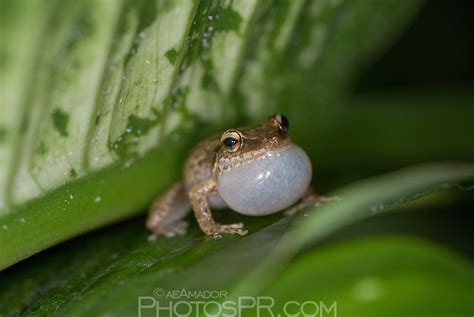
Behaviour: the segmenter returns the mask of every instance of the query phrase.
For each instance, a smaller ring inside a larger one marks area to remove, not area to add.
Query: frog
[[[310,186],[312,178],[312,164],[306,152],[292,141],[288,134],[290,124],[286,116],[279,114],[270,115],[262,124],[237,128],[232,128],[203,140],[192,149],[184,164],[184,179],[176,182],[170,188],[155,199],[150,206],[146,226],[152,233],[150,241],[162,236],[169,237],[185,234],[188,224],[184,219],[192,209],[202,233],[217,237],[223,234],[236,234],[244,237],[248,232],[244,227],[243,222],[228,224],[222,224],[215,221],[211,209],[229,209],[246,216],[263,216],[282,211],[288,216],[328,198],[316,194]]]

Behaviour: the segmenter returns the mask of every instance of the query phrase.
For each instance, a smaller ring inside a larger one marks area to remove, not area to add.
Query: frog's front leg
[[[203,232],[208,235],[216,235],[225,233],[229,233],[243,235],[245,235],[249,232],[243,228],[243,223],[226,224],[222,224],[215,222],[208,204],[207,198],[209,194],[217,191],[216,182],[212,179],[207,179],[193,186],[189,193],[189,198],[198,223]]]
[[[341,198],[337,196],[331,197],[322,196],[315,193],[313,189],[310,186],[306,191],[302,198],[294,205],[288,209],[284,211],[284,216],[291,216],[302,210],[306,209],[310,207],[317,206],[321,203],[330,201],[341,200]]]
[[[177,182],[167,191],[155,199],[151,206],[150,205],[149,214],[146,223],[146,227],[154,233],[149,237],[152,240],[159,236],[172,237],[176,235],[182,235],[186,233],[188,223],[182,220],[190,210],[191,208],[188,197],[182,182]]]

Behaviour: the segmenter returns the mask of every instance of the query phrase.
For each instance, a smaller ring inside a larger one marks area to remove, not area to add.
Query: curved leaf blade
[[[9,92],[7,102],[2,98],[0,122],[0,243],[5,245],[0,256],[0,266],[4,267],[54,244],[95,228],[139,212],[155,191],[162,191],[181,167],[167,157],[182,158],[186,152],[185,139],[198,134],[205,136],[210,131],[236,121],[238,117],[252,117],[252,122],[263,112],[275,111],[274,91],[292,91],[291,96],[300,96],[300,91],[290,89],[302,79],[308,78],[300,88],[313,92],[310,74],[319,64],[304,63],[295,69],[290,57],[299,48],[312,59],[315,55],[343,75],[350,62],[335,53],[340,33],[342,41],[365,39],[363,49],[354,51],[351,59],[365,54],[367,48],[379,46],[383,38],[374,35],[368,36],[364,25],[370,21],[391,38],[411,18],[421,2],[411,1],[402,4],[394,0],[384,2],[382,15],[389,15],[390,19],[381,21],[371,13],[380,8],[378,1],[318,1],[314,3],[302,1],[284,3],[252,1],[137,1],[125,0],[104,3],[98,0],[89,0],[72,4],[62,1],[52,1],[38,8],[28,1],[7,1],[4,20],[6,37],[1,37],[2,58],[19,59],[0,70],[2,86],[8,81]],[[317,34],[306,34],[314,23],[319,28],[329,28],[326,49],[316,47],[320,40]],[[103,177],[117,180],[122,194],[115,197],[99,183]],[[346,87],[347,79],[348,78],[331,80],[331,87]],[[264,99],[260,113],[253,108],[251,100]],[[307,102],[298,98],[286,104],[304,108]],[[150,156],[144,157],[149,150],[157,150],[155,165],[150,162]],[[127,176],[117,175],[132,165],[136,165]],[[329,70],[318,74],[319,82],[324,82]],[[300,135],[304,125],[298,124],[294,135]],[[103,195],[102,204],[93,204],[98,195]],[[17,37],[23,39],[22,33],[29,33],[24,41],[13,41]],[[144,179],[144,168],[153,179]],[[256,89],[244,85],[256,81]],[[29,21],[35,25],[34,32],[30,32]],[[44,49],[38,50],[39,43],[43,43]],[[144,180],[131,183],[126,180]]]
[[[125,316],[136,313],[138,296],[153,296],[153,290],[158,287],[170,290],[224,290],[229,292],[228,300],[234,300],[240,296],[257,296],[269,290],[282,270],[291,270],[295,253],[303,247],[333,233],[339,228],[363,217],[374,215],[371,205],[392,202],[391,207],[402,205],[409,199],[416,199],[448,185],[467,180],[473,180],[474,168],[472,164],[441,163],[411,168],[351,185],[338,192],[344,199],[315,209],[306,217],[281,219],[268,226],[275,218],[262,218],[248,221],[252,234],[242,239],[227,237],[219,241],[203,237],[195,225],[188,236],[170,240],[160,240],[155,244],[150,244],[145,241],[146,234],[140,223],[116,237],[111,231],[95,242],[94,236],[75,244],[82,252],[70,247],[63,250],[67,265],[60,253],[53,257],[58,272],[46,280],[49,291],[38,299],[34,285],[18,305],[25,305],[30,297],[37,298],[31,306],[26,306],[26,310],[32,312],[65,315],[83,315],[112,313]],[[398,240],[385,250],[386,258],[390,259],[402,252],[421,254],[415,272],[420,269],[431,270],[427,265],[433,257],[437,261],[431,266],[433,274],[418,277],[429,285],[438,285],[444,281],[443,273],[433,266],[439,264],[458,281],[468,276],[456,267],[466,267],[463,261],[445,251],[431,251],[429,246]],[[332,260],[337,259],[340,270],[349,270],[347,257],[365,248],[352,243],[348,246],[342,245],[335,259],[330,251],[314,254],[323,267],[314,273],[314,279],[323,278],[322,269],[333,268]],[[379,250],[385,244],[369,241],[365,253],[375,263],[380,263]],[[38,267],[17,271],[20,276],[37,276],[40,284],[42,274],[35,273],[35,269],[41,272],[42,268]],[[342,287],[333,292],[345,300],[353,301]],[[394,292],[399,286],[388,276],[384,281]],[[456,282],[448,287],[456,294],[465,290]],[[304,293],[302,289],[297,295],[301,298],[310,294],[319,294],[319,288]],[[400,285],[406,284],[406,270],[400,269]],[[356,283],[361,278],[352,276],[347,279],[347,283]],[[415,290],[421,296],[426,293],[427,287]],[[274,292],[275,296],[288,297],[292,294]],[[452,297],[445,307],[453,307],[455,302]],[[0,298],[8,297],[12,292],[8,291],[0,294]],[[16,280],[13,276],[9,283],[4,281],[1,285],[10,285]],[[351,309],[357,311],[364,308],[354,305]],[[119,246],[129,240],[124,249]],[[96,256],[89,256],[94,249]],[[334,278],[341,275],[335,271]],[[409,302],[407,298],[396,299]],[[49,263],[50,257],[43,259]],[[382,270],[383,264],[377,264]],[[50,272],[46,265],[45,272]],[[164,305],[168,300],[162,299]]]

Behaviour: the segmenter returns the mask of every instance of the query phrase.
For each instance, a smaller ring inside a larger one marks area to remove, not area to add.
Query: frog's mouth
[[[238,167],[253,163],[253,162],[267,159],[271,157],[278,157],[281,153],[292,149],[295,145],[290,142],[279,142],[279,146],[264,147],[256,150],[245,152],[237,156],[238,160],[236,157],[228,158],[221,158],[217,167],[217,173],[221,173]]]

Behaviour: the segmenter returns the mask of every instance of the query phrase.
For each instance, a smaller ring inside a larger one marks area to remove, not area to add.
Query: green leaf
[[[326,247],[310,252],[299,258],[287,268],[283,274],[262,293],[276,301],[275,311],[283,311],[285,302],[293,301],[304,304],[307,300],[316,303],[307,305],[309,311],[321,310],[326,316],[334,316],[336,310],[338,315],[346,314],[353,316],[464,316],[474,308],[470,295],[474,290],[474,276],[471,262],[441,247],[413,238],[379,236]],[[289,312],[299,308],[297,305],[287,306]],[[335,302],[335,310],[330,310]]]
[[[295,122],[294,135],[309,151],[313,151],[307,128],[315,126],[302,111],[312,109],[317,117],[324,121],[323,109],[342,96],[362,60],[367,60],[396,37],[420,6],[421,1],[356,1],[256,1],[121,0],[113,1],[91,0],[72,2],[55,0],[47,2],[6,0],[2,2],[1,18],[0,75],[2,94],[0,107],[0,269],[8,266],[46,248],[80,234],[141,212],[152,198],[178,177],[187,149],[199,138],[223,127],[257,121],[272,112],[285,109]],[[316,102],[308,107],[306,98],[310,92]]]
[[[362,218],[375,215],[431,193],[437,189],[455,186],[457,182],[474,179],[474,168],[472,164],[451,163],[420,166],[352,184],[338,191],[343,200],[325,204],[295,218],[285,218],[275,221],[278,216],[253,218],[243,217],[252,234],[242,239],[230,236],[218,240],[202,236],[195,224],[188,236],[171,239],[161,239],[154,243],[147,242],[141,219],[132,223],[108,228],[104,232],[90,235],[71,242],[30,262],[26,262],[10,269],[0,282],[6,287],[0,294],[0,311],[14,314],[21,312],[28,314],[71,316],[111,314],[121,316],[136,314],[139,296],[153,296],[156,288],[167,290],[221,290],[227,292],[227,297],[220,299],[233,301],[240,297],[273,296],[278,302],[277,312],[287,300],[320,300],[330,305],[335,299],[338,303],[338,313],[342,310],[353,316],[395,313],[394,307],[402,306],[407,315],[418,316],[446,315],[447,311],[462,314],[473,308],[468,296],[473,284],[472,264],[454,253],[434,245],[407,238],[373,238],[314,249],[308,248],[342,227]],[[295,255],[303,246],[307,248],[293,261]],[[159,303],[166,305],[171,298],[162,298]],[[400,291],[414,283],[408,292]],[[145,314],[153,315],[153,311],[147,310]]]
[[[342,200],[336,204],[324,208],[310,217],[304,218],[300,225],[285,235],[273,254],[247,278],[241,282],[238,292],[249,293],[253,290],[258,289],[257,278],[264,284],[267,279],[271,279],[297,251],[310,242],[320,240],[343,226],[362,218],[385,211],[405,202],[421,197],[441,187],[449,187],[459,181],[474,181],[474,164],[452,163],[443,165],[429,164],[415,168],[408,168],[384,177],[379,176],[372,179],[362,181],[352,186],[342,189],[336,193]]]

